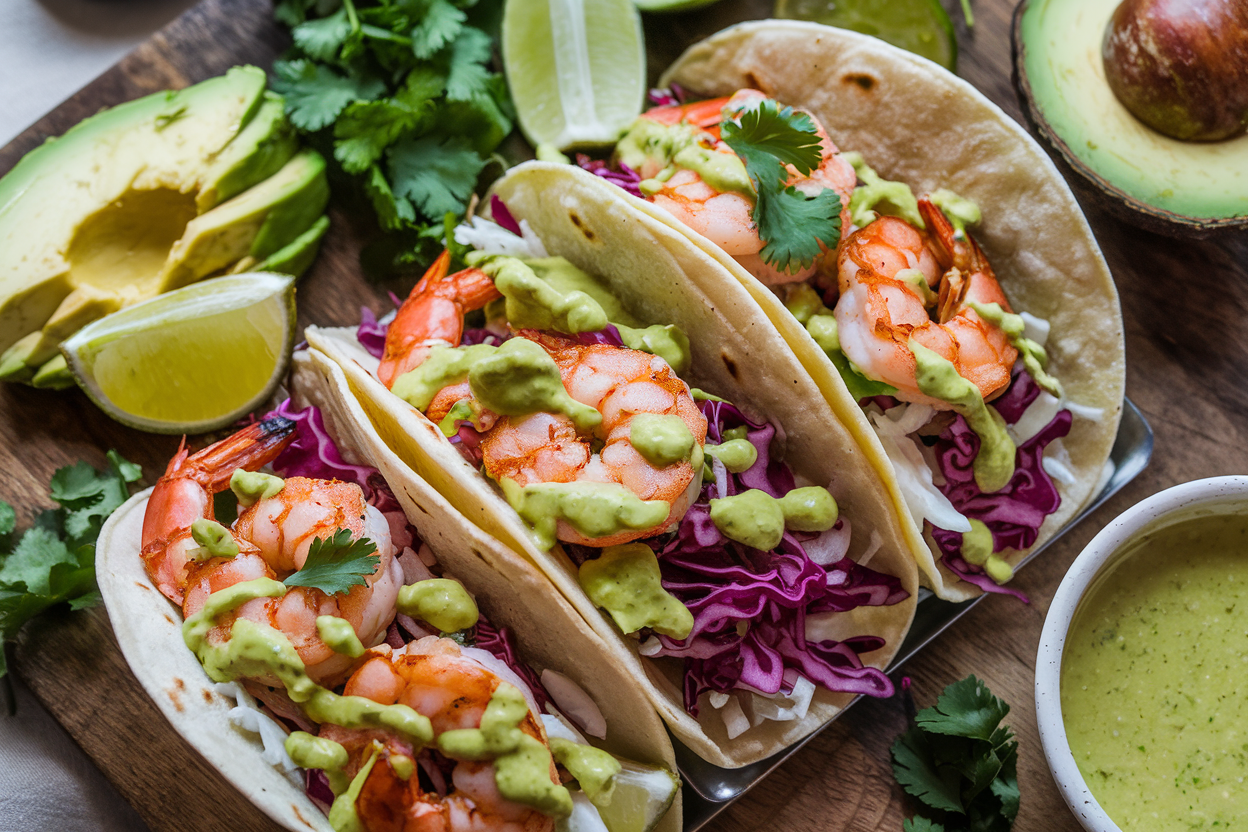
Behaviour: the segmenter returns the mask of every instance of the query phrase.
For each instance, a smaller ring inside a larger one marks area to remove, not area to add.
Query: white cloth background
[[[6,143],[47,112],[96,77],[143,40],[193,4],[194,0],[0,0],[0,146]],[[79,748],[24,687],[17,682],[17,717],[0,714],[0,832],[145,832],[146,826]]]

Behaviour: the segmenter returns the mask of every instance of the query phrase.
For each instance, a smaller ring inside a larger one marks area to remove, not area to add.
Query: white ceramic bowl
[[[1063,651],[1069,626],[1080,600],[1097,575],[1117,562],[1129,544],[1141,535],[1198,517],[1231,514],[1248,514],[1248,476],[1231,476],[1194,481],[1169,488],[1137,504],[1112,521],[1089,543],[1074,562],[1059,587],[1046,616],[1036,661],[1035,688],[1037,719],[1043,750],[1054,779],[1067,804],[1083,826],[1091,832],[1120,832],[1119,828],[1101,807],[1086,785],[1071,752],[1063,721],[1060,697],[1060,676]]]

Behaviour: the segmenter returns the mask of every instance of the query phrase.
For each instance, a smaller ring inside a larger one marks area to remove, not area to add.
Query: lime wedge
[[[615,785],[609,804],[598,807],[600,817],[610,832],[649,832],[655,827],[671,805],[679,787],[679,780],[667,769],[644,765],[617,757],[623,768],[615,777]]]
[[[950,70],[955,68],[957,51],[956,35],[951,19],[938,0],[775,0],[774,17],[808,20],[870,35],[929,59]]]
[[[709,5],[719,0],[634,0],[635,5],[643,12],[668,12],[685,11]]]
[[[227,425],[264,403],[282,378],[291,354],[295,329],[294,278],[286,275],[251,273],[206,280],[118,311],[79,330],[60,347],[78,384],[101,409],[118,421],[141,430],[163,433],[199,433]]]
[[[640,113],[646,89],[645,57],[640,15],[630,0],[506,0],[502,24],[502,52],[505,71],[523,133],[533,146],[550,145],[561,150],[579,146],[613,144]]]

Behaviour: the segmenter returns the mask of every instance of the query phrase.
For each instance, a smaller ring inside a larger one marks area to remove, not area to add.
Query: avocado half
[[[0,380],[21,381],[43,386],[64,386],[72,381],[59,365],[58,344],[82,326],[128,305],[211,276],[265,267],[307,268],[327,225],[323,215],[329,196],[323,158],[313,150],[299,151],[295,131],[286,118],[283,98],[266,90],[266,74],[257,67],[243,66],[180,91],[158,93],[105,110],[28,153],[0,181],[0,358]]]
[[[1013,82],[1030,126],[1077,177],[1073,180],[1094,203],[1131,223],[1171,236],[1205,236],[1219,231],[1248,228],[1248,135],[1221,142],[1184,142],[1167,137],[1142,124],[1118,100],[1106,82],[1100,48],[1106,25],[1121,0],[1022,0],[1016,9],[1012,26]]]

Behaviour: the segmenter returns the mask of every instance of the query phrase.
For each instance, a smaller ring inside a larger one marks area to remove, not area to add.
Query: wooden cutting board
[[[1152,492],[1184,480],[1248,471],[1248,274],[1248,239],[1183,243],[1147,234],[1092,210],[1088,214],[1119,284],[1126,323],[1129,393],[1157,431],[1154,463],[1140,478],[1020,573],[1014,584],[1033,600],[1027,607],[1007,597],[989,597],[905,667],[920,707],[930,704],[945,685],[973,672],[1014,707],[1008,720],[1021,740],[1019,771],[1022,805],[1016,830],[1079,830],[1050,778],[1041,753],[1034,715],[1033,668],[1043,618],[1060,578],[1083,545],[1112,517]],[[170,728],[133,678],[121,656],[102,609],[78,613],[53,611],[25,630],[15,652],[14,669],[156,832],[167,830],[275,830],[275,826],[223,780]],[[889,768],[888,747],[906,724],[900,700],[861,702],[717,820],[714,829],[899,830],[907,811]],[[244,62],[267,67],[288,43],[286,33],[272,21],[267,0],[205,0],[0,150],[0,174],[12,167],[23,153],[100,109],[160,89],[186,86]],[[110,447],[143,466],[149,483],[160,475],[178,439],[137,433],[107,419],[77,391],[58,393],[0,384],[0,497],[18,507],[21,526],[47,504],[46,487],[53,470],[83,458],[100,467]],[[336,210],[323,253],[299,287],[299,323],[351,324],[360,305],[386,310],[385,289],[365,282],[358,268],[358,249],[373,233],[367,212]],[[959,72],[1014,117],[1021,117],[1010,83],[1009,0],[976,0],[974,31],[961,30]],[[767,0],[726,0],[715,6],[683,14],[646,16],[646,36],[653,75],[688,44],[734,22],[768,15]]]

